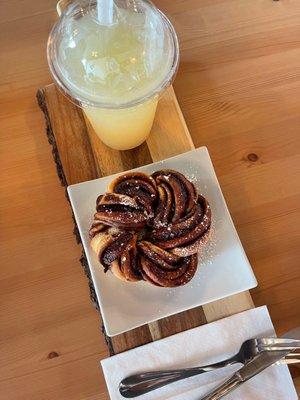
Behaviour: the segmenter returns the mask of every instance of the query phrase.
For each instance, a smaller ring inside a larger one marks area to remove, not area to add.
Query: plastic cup
[[[130,149],[140,145],[149,135],[153,122],[159,98],[167,87],[172,83],[178,67],[179,53],[177,36],[172,25],[165,15],[150,2],[141,0],[114,0],[113,5],[112,23],[104,25],[99,20],[99,8],[96,1],[85,0],[72,2],[63,12],[60,18],[53,28],[48,39],[47,52],[49,66],[54,80],[63,93],[83,110],[99,138],[107,145],[115,149],[122,150]]]

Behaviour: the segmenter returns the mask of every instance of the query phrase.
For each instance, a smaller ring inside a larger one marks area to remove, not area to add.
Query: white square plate
[[[199,260],[199,267],[193,279],[185,286],[174,288],[162,288],[153,286],[146,282],[128,283],[121,281],[108,272],[105,274],[89,244],[90,242],[88,233],[95,211],[95,203],[98,195],[105,192],[108,185],[118,174],[74,185],[68,186],[68,192],[87,258],[98,299],[105,328],[108,335],[113,336],[153,321],[247,290],[256,286],[257,282],[233,224],[223,196],[208,152],[205,146],[195,150],[158,162],[136,169],[148,173],[165,168],[175,169],[188,177],[208,200],[211,206],[212,214],[212,236]]]

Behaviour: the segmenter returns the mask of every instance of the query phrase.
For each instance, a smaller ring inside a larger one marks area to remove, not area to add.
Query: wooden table
[[[230,0],[156,1],[171,18],[178,32],[181,44],[181,67],[174,87],[196,147],[206,143],[212,156],[220,182],[243,243],[259,282],[259,288],[251,292],[256,305],[267,304],[279,334],[299,324],[300,291],[299,276],[299,192],[300,50],[300,5],[297,0],[273,2],[269,0],[236,1]],[[37,88],[50,82],[45,57],[45,42],[50,28],[56,17],[54,10],[55,0],[45,0],[35,3],[29,1],[3,0],[0,6],[1,38],[1,110],[1,184],[1,212],[0,339],[1,343],[0,392],[5,399],[108,399],[98,363],[100,358],[107,355],[105,344],[99,332],[97,316],[90,304],[85,279],[78,265],[81,250],[74,242],[70,212],[57,178],[44,130],[44,123],[34,97]]]

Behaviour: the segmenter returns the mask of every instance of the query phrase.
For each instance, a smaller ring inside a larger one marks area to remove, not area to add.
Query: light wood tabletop
[[[196,147],[206,145],[210,152],[220,183],[238,231],[259,283],[259,287],[251,292],[255,305],[267,304],[278,335],[300,324],[300,229],[299,195],[300,186],[300,1],[296,0],[171,0],[155,0],[156,4],[169,16],[178,33],[181,47],[181,64],[174,86],[179,103]],[[58,178],[45,132],[45,123],[35,98],[37,89],[51,82],[45,54],[47,36],[56,19],[55,0],[1,0],[0,5],[0,75],[1,173],[0,336],[0,398],[7,400],[86,400],[109,399],[98,361],[109,354],[100,330],[98,316],[90,301],[87,282],[79,263],[81,251],[74,238],[71,211]],[[300,388],[299,370],[294,369],[295,381]]]

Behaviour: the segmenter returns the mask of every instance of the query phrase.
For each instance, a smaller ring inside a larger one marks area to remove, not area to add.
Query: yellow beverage
[[[78,17],[78,13],[68,19],[64,18],[64,33],[60,41],[55,54],[57,66],[49,63],[54,76],[58,75],[60,86],[79,102],[95,131],[101,140],[110,147],[121,150],[132,148],[138,146],[147,138],[152,126],[160,93],[172,78],[177,66],[176,51],[176,39],[174,44],[174,33],[163,15],[149,3],[139,2],[144,7],[140,10],[133,7],[126,8],[122,7],[114,8],[114,20],[112,24],[106,25],[100,24],[95,9],[89,9]],[[176,62],[174,67],[174,58]]]
[[[149,135],[153,123],[158,101],[157,97],[154,98],[139,105],[128,108],[114,109],[105,109],[89,107],[85,108],[84,111],[95,131],[102,141],[108,146],[118,150],[124,150],[133,148],[143,143]]]

